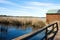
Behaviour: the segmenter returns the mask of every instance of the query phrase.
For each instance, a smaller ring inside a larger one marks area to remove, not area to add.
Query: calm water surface
[[[1,32],[1,30],[0,31],[0,40],[11,40],[17,37],[21,36],[25,34],[27,34],[31,32],[35,29],[37,28],[32,29],[34,28],[32,27],[24,27],[16,26],[6,25],[0,24],[0,29],[3,29],[5,30],[2,30],[4,32]],[[44,34],[43,32],[35,36],[28,40],[40,40],[42,36],[43,38]],[[6,30],[7,30],[7,31],[6,32]]]

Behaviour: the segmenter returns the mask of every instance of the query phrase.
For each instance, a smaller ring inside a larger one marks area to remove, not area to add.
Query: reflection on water
[[[29,26],[28,27],[24,26],[20,27],[22,26],[16,26],[8,25],[0,24],[0,39],[3,40],[10,40],[19,36],[21,36],[28,33],[33,31],[39,29],[39,27],[35,27]]]

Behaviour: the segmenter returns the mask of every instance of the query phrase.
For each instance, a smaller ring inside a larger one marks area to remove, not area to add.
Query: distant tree
[[[0,15],[0,17],[6,17],[8,15]]]

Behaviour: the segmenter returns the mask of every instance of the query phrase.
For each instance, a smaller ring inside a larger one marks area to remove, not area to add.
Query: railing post
[[[58,29],[58,24],[56,23],[57,31]]]
[[[52,31],[54,31],[54,25],[56,24],[53,24],[52,27]]]
[[[46,36],[45,40],[48,40],[48,33],[47,35],[48,30],[46,26],[46,30],[45,35]]]

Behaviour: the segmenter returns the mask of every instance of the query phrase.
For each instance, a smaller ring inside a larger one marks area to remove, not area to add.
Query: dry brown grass
[[[45,26],[45,21],[44,23],[41,19],[33,18],[20,18],[8,17],[0,17],[0,23],[9,24],[19,25],[22,26],[26,26],[30,25],[35,27],[35,26],[39,27],[38,26],[40,27]]]

